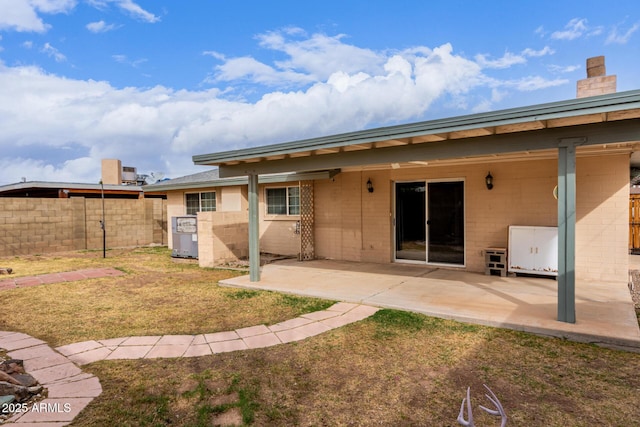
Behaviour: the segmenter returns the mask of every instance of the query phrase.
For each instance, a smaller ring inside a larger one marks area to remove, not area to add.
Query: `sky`
[[[256,1],[230,0],[0,0],[0,186],[24,181],[99,183],[102,158],[115,158],[153,179],[174,178],[206,170],[204,166],[193,166],[192,156],[387,126],[559,101],[576,98],[576,82],[586,77],[586,58],[605,55],[607,74],[617,76],[618,92],[640,89],[640,2],[634,0],[591,1],[465,0],[393,0]]]

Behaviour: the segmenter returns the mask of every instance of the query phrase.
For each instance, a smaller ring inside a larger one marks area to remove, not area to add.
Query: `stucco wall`
[[[67,199],[25,198],[0,198],[0,256],[54,252],[87,249],[101,249],[103,245],[103,235],[100,223],[102,216],[102,199],[73,198]],[[105,199],[106,244],[108,248],[166,243],[166,221],[164,200],[160,199]]]
[[[200,188],[196,190],[179,190],[167,192],[167,215],[169,223],[169,248],[173,248],[171,232],[171,217],[186,215],[185,193],[216,191],[216,214],[223,213],[241,213],[241,216],[230,216],[214,215],[209,217],[201,216],[205,212],[198,213],[198,220],[212,221],[212,224],[203,224],[198,227],[221,227],[229,229],[236,219],[245,217],[248,222],[248,212],[247,186],[229,186]],[[297,256],[300,250],[300,235],[296,233],[296,224],[299,219],[298,215],[282,216],[266,215],[265,194],[265,187],[295,186],[298,182],[294,183],[265,185],[260,185],[259,190],[260,228],[260,248],[262,252],[272,253],[276,254]],[[202,250],[206,251],[216,243],[206,240],[212,238],[210,229],[205,236],[199,232],[199,258],[208,257],[219,258],[218,254],[203,254]],[[248,249],[248,229],[239,222],[235,224],[240,228],[237,235],[240,240],[245,241]],[[207,266],[211,261],[203,261]],[[218,225],[217,221],[222,221]]]
[[[499,162],[493,164],[391,169],[387,170],[341,173],[331,180],[316,181],[315,190],[316,216],[316,253],[318,257],[357,261],[390,262],[393,258],[393,183],[397,181],[463,179],[465,184],[465,226],[466,270],[484,272],[484,248],[497,246],[508,247],[508,225],[557,226],[557,202],[552,192],[557,182],[557,160],[550,160]],[[577,163],[577,223],[576,274],[579,279],[610,280],[627,280],[628,174],[628,155],[607,156],[578,158]],[[484,178],[489,170],[493,176],[495,185],[491,191],[486,188]],[[367,192],[366,183],[369,178],[374,184],[374,193]]]
[[[199,265],[202,267],[211,267],[222,264],[248,258],[248,214],[245,210],[244,212],[200,212],[197,214],[198,222],[198,253]]]

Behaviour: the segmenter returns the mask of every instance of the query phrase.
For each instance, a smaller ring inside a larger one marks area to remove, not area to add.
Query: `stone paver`
[[[270,333],[252,336],[243,338],[243,340],[249,349],[261,348],[266,347],[277,345],[282,343],[278,337],[274,333]]]
[[[240,338],[238,334],[234,331],[228,331],[226,332],[221,332],[210,334],[205,334],[204,336],[207,343],[212,343],[222,341],[226,341],[238,339]]]
[[[149,345],[145,346],[124,346],[116,348],[110,355],[106,357],[106,360],[121,359],[137,359],[145,357],[147,353],[151,350],[153,346]]]
[[[271,331],[264,325],[258,325],[256,326],[239,329],[236,330],[237,334],[242,338],[258,335],[269,333]]]
[[[325,310],[311,313],[270,326],[260,325],[229,331],[195,335],[139,336],[87,341],[65,345],[52,349],[42,341],[22,333],[0,331],[0,348],[7,350],[10,357],[23,359],[31,374],[48,390],[48,398],[39,403],[35,410],[16,415],[8,420],[8,424],[14,424],[21,427],[35,426],[42,427],[62,427],[70,423],[93,399],[101,394],[102,388],[98,378],[81,370],[78,366],[102,360],[189,357],[195,357],[228,352],[262,348],[302,340],[365,318],[376,312],[377,308],[351,303],[338,303]]]

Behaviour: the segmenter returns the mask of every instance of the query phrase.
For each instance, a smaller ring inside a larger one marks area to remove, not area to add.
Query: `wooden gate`
[[[629,231],[629,249],[630,253],[636,254],[640,254],[640,194],[630,194],[629,213],[629,222],[630,226]]]

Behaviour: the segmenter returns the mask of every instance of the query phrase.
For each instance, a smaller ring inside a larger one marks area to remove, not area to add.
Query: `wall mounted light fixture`
[[[487,189],[490,190],[493,188],[493,177],[490,172],[489,172],[487,176],[485,177],[485,181]]]
[[[367,189],[369,193],[373,193],[374,191],[373,185],[370,179],[369,178],[366,184],[367,188]]]

